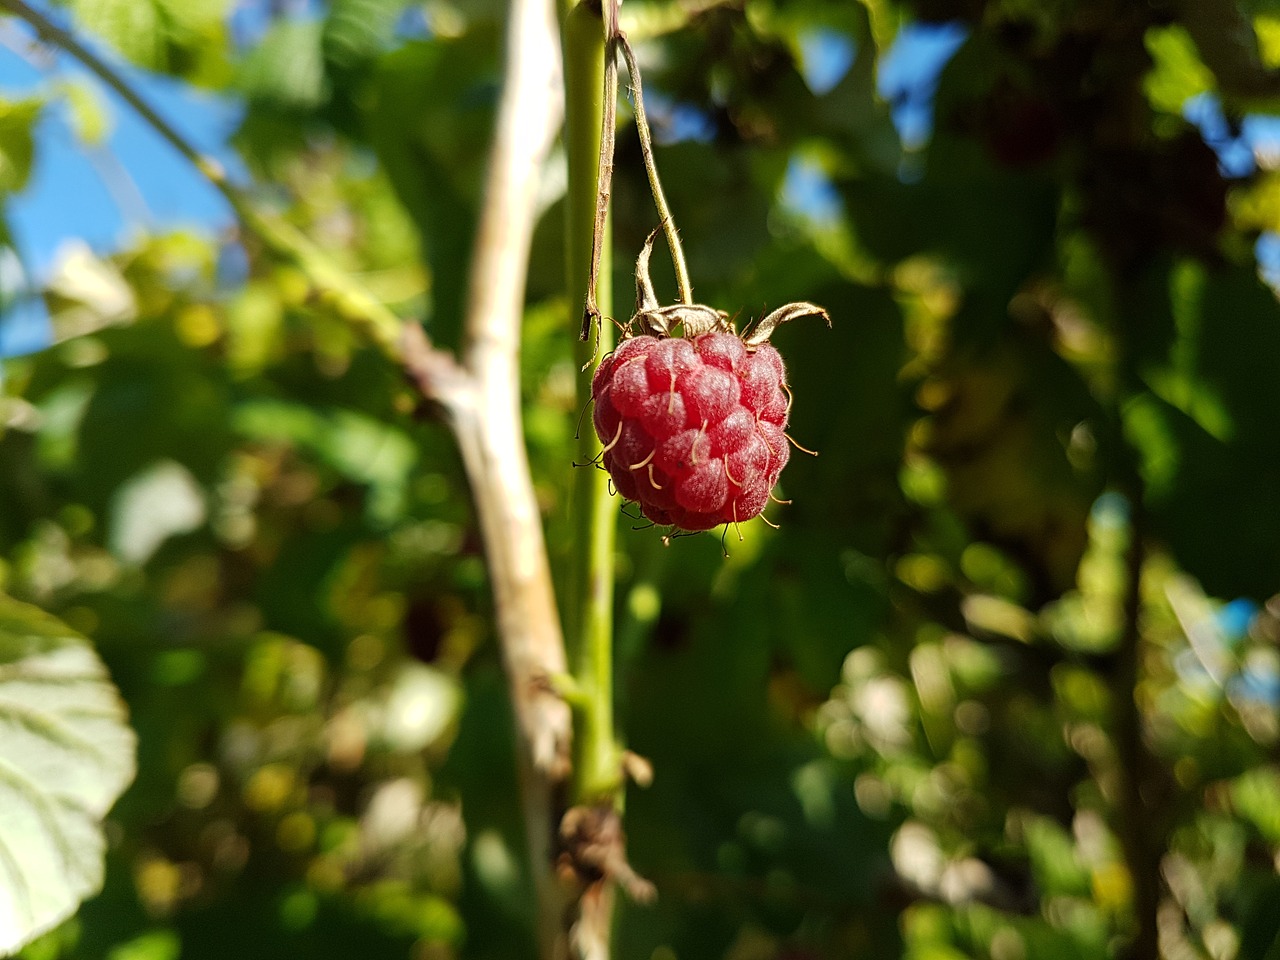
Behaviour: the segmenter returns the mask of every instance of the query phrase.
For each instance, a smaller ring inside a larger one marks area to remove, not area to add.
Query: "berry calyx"
[[[750,347],[734,332],[713,330],[690,338],[641,335],[624,339],[615,352],[602,360],[593,377],[594,427],[604,447],[602,461],[620,495],[639,504],[643,515],[653,522],[693,532],[744,521],[761,514],[791,454],[785,432],[790,405],[784,364],[776,349],[766,342]]]

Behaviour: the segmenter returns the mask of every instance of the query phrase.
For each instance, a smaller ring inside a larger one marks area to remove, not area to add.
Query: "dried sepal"
[[[639,314],[634,318],[643,333],[658,337],[671,337],[676,326],[680,325],[682,338],[691,339],[708,332],[732,332],[727,314],[709,306],[700,304],[672,304]]]
[[[661,229],[660,225],[648,235],[637,258],[635,271],[636,289],[635,316],[640,317],[658,308],[659,304],[650,275],[650,263],[654,242]]]
[[[743,341],[749,347],[756,347],[768,341],[777,327],[783,323],[803,317],[812,315],[821,317],[830,328],[831,324],[830,316],[824,308],[812,303],[803,301],[788,304],[775,310],[757,322],[751,330],[743,335]]]
[[[678,325],[681,337],[691,340],[709,333],[735,333],[735,328],[727,313],[707,305],[682,302],[660,307],[650,273],[650,266],[654,243],[664,226],[660,225],[647,236],[637,257],[635,270],[636,302],[635,313],[627,327],[636,326],[640,334],[661,338],[674,336]],[[825,309],[813,303],[803,301],[788,304],[775,310],[757,322],[751,330],[741,338],[748,348],[753,349],[767,342],[779,324],[804,316],[817,315],[831,325],[831,320]]]
[[[662,229],[660,225],[648,235],[637,258],[635,274],[636,290],[636,311],[630,322],[639,328],[640,333],[657,337],[671,337],[678,324],[681,328],[681,335],[687,340],[709,332],[725,332],[733,330],[727,314],[704,304],[678,303],[666,306],[659,305],[650,274],[650,264],[654,242]]]

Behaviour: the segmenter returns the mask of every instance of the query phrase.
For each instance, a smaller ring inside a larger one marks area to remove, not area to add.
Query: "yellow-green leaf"
[[[1148,29],[1146,36],[1146,46],[1155,65],[1146,77],[1144,88],[1149,101],[1158,110],[1180,115],[1186,101],[1192,97],[1213,89],[1215,85],[1213,76],[1200,59],[1192,39],[1184,28],[1176,26]]]
[[[17,101],[0,101],[0,192],[5,193],[20,191],[26,186],[33,165],[35,150],[34,129],[44,102],[39,99],[25,99]]]

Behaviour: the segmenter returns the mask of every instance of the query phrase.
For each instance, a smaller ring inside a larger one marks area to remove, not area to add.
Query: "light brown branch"
[[[523,435],[519,382],[519,354],[527,269],[540,175],[560,123],[562,109],[557,32],[551,0],[510,0],[506,45],[506,70],[471,269],[462,362],[473,388],[456,396],[449,410],[474,496],[492,584],[504,662],[518,730],[517,744],[526,835],[537,896],[539,953],[547,959],[563,948],[560,898],[553,869],[553,789],[569,770],[571,721],[569,706],[548,687],[544,678],[567,673],[564,643]]]
[[[521,723],[533,762],[539,770],[558,778],[568,770],[569,708],[536,680],[566,672],[563,643],[522,431],[518,365],[527,263],[533,228],[538,181],[560,119],[560,95],[556,65],[559,59],[551,4],[546,0],[512,0],[508,32],[508,67],[472,264],[466,322],[463,367],[474,382],[474,414],[465,408],[454,411],[462,422],[475,415],[476,459],[468,463],[485,530],[504,645],[512,668]]]

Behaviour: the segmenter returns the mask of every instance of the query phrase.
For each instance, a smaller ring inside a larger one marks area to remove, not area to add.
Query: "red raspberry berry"
[[[693,338],[638,336],[624,340],[613,354],[601,361],[592,383],[595,429],[605,447],[602,460],[621,496],[638,502],[645,516],[655,523],[695,531],[754,518],[763,510],[790,453],[784,432],[789,408],[783,361],[775,348],[765,342],[750,350],[736,334],[715,331]]]

